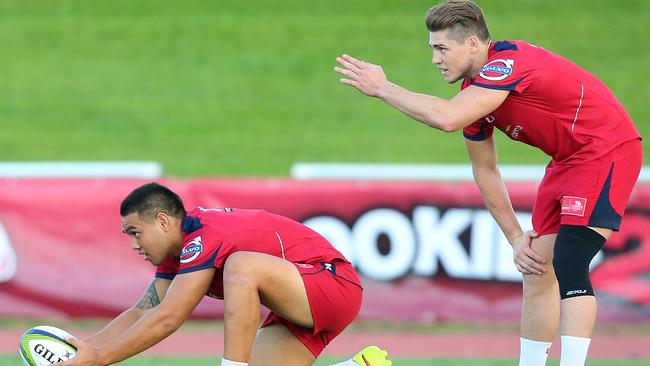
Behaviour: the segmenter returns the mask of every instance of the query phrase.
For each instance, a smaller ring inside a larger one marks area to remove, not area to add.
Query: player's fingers
[[[523,266],[519,263],[515,263],[517,269],[520,273],[525,274],[532,274],[532,272],[530,270]]]
[[[339,73],[347,77],[351,78],[355,78],[357,75],[357,74],[350,70],[341,68],[339,67],[335,67],[334,70]]]
[[[540,255],[538,254],[531,248],[532,249],[525,254],[535,262],[540,264],[544,264],[546,263],[546,259]]]
[[[343,56],[342,54],[343,61],[344,60],[350,63],[358,68],[362,68],[365,66],[365,62],[358,60],[355,58],[346,54],[344,54]]]
[[[357,73],[361,70],[359,68],[352,63],[341,57],[337,57],[336,60],[340,65],[356,73]]]
[[[529,257],[529,252],[523,252],[516,255],[515,263],[526,271],[537,274],[541,274],[546,271],[544,267],[540,264],[535,262],[532,258]]]
[[[521,268],[522,268],[529,274],[534,274],[541,275],[542,273],[541,271],[532,264],[529,262],[522,262],[521,264]]]
[[[344,84],[354,87],[358,89],[358,84],[356,81],[344,78],[341,78],[340,81],[343,85]]]
[[[546,270],[545,266],[540,263],[532,258],[529,257],[528,259],[524,261],[528,268],[529,268],[533,271],[538,274],[541,274],[546,272]]]
[[[532,238],[536,238],[539,236],[539,232],[538,234],[537,232],[533,230],[529,230],[527,233],[528,236]]]

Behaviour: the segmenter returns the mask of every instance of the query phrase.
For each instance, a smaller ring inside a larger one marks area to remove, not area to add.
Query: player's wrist
[[[380,99],[384,101],[388,101],[391,97],[392,93],[396,90],[397,85],[387,80],[383,83],[377,88],[375,96]]]
[[[519,239],[526,234],[522,231],[519,231],[512,234],[506,236],[508,241],[510,245],[514,247],[514,246],[518,240]]]
[[[110,356],[112,354],[105,348],[107,347],[96,347],[98,348],[94,348],[96,356],[97,364],[100,365],[105,366],[117,362],[117,360],[112,360]]]

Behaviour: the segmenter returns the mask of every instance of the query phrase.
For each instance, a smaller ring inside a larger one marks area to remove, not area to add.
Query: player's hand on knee
[[[532,230],[526,232],[516,239],[513,244],[514,256],[514,263],[518,271],[524,274],[536,274],[540,275],[546,272],[545,262],[546,263],[545,258],[536,253],[532,248],[531,245],[533,238],[538,237],[538,233]]]

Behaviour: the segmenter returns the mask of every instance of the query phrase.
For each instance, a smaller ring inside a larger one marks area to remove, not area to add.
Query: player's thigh
[[[229,276],[229,273],[242,272],[253,276],[257,285],[261,303],[272,311],[295,324],[308,328],[313,326],[313,319],[304,283],[299,271],[294,264],[286,260],[268,254],[253,252],[238,252],[233,254],[228,258],[224,271],[224,276]]]
[[[256,336],[251,356],[249,362],[249,366],[305,366],[310,365],[315,361],[315,357],[303,343],[290,332],[287,328],[280,324],[274,324],[259,330]]]

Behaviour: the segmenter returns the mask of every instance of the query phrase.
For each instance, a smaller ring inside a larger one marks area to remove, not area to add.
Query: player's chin
[[[452,84],[456,83],[457,81],[461,79],[461,76],[448,74],[443,76],[444,79],[447,83]]]

